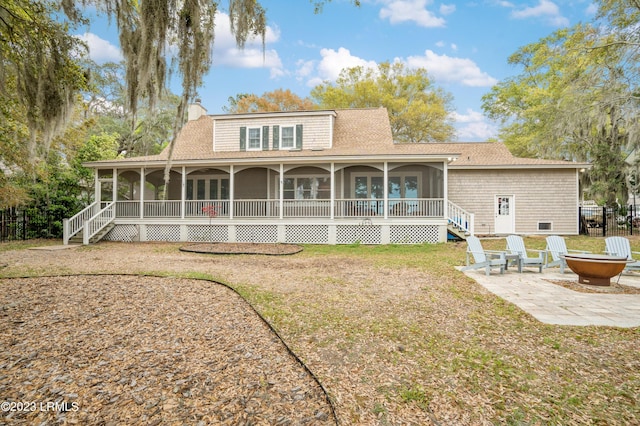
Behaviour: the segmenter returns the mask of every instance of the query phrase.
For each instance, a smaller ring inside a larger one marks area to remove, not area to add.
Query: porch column
[[[118,172],[117,167],[113,169],[112,183],[113,187],[112,192],[112,200],[113,202],[117,201],[118,195]]]
[[[384,162],[383,171],[383,185],[384,203],[383,201],[384,209],[384,220],[388,219],[389,206],[388,197],[388,162],[386,161]]]
[[[445,219],[449,218],[448,217],[448,162],[452,160],[448,159],[448,161],[445,161],[443,165],[443,210],[442,214]]]
[[[283,189],[284,183],[284,164],[280,162],[280,166],[279,173],[280,173],[279,178],[280,185],[279,186],[279,218],[283,220],[284,204],[284,187]]]
[[[235,191],[234,172],[234,167],[233,163],[230,167],[229,186],[230,184],[229,203],[229,219],[233,219],[234,215],[234,196]]]
[[[140,172],[140,188],[139,193],[140,191],[139,200],[139,215],[140,219],[144,219],[144,200],[145,178],[145,171],[144,167],[141,167]]]
[[[333,161],[330,165],[330,175],[331,173],[330,182],[330,219],[333,220],[335,219],[335,168],[335,164]]]
[[[186,193],[186,167],[182,165],[181,187],[181,219],[185,219]]]
[[[99,203],[101,198],[101,183],[99,177],[99,173],[98,168],[94,169],[94,202],[95,202]],[[93,212],[92,215],[93,217]]]

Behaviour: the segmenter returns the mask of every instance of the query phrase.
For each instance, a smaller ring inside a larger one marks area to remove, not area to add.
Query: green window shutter
[[[262,148],[264,150],[269,150],[269,126],[263,126]]]
[[[272,149],[274,150],[278,150],[279,148],[279,127],[278,125],[274,125],[273,128],[273,138]]]
[[[298,124],[297,126],[296,124],[296,149],[302,149],[303,143],[303,126],[302,124]]]
[[[240,127],[240,151],[246,151],[247,129],[246,127]]]

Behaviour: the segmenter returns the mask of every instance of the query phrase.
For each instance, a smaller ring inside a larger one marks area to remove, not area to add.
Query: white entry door
[[[507,234],[514,233],[515,229],[515,213],[514,196],[510,195],[495,195],[495,225],[494,229],[496,234]]]

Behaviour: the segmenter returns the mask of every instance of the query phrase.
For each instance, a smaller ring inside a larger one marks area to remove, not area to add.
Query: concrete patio
[[[510,269],[503,274],[493,271],[490,276],[486,276],[484,269],[463,272],[468,276],[496,295],[514,304],[545,324],[580,326],[589,326],[640,327],[640,294],[619,294],[587,293],[571,290],[550,282],[548,280],[560,280],[577,281],[577,276],[570,271],[560,274],[558,269],[547,269],[541,274],[536,271],[526,269],[522,274]],[[640,273],[623,273],[618,284],[640,288]],[[616,276],[610,281],[614,282],[619,278]]]

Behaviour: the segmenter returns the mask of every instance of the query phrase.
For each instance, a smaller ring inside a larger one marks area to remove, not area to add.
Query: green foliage
[[[614,2],[602,0],[600,4],[599,16],[605,20],[558,31],[535,43],[522,47],[509,58],[510,63],[521,67],[522,73],[501,82],[483,97],[483,108],[490,118],[500,121],[502,125],[500,136],[515,155],[592,162],[593,166],[586,176],[591,198],[604,199],[609,204],[627,201],[627,166],[624,160],[628,153],[638,148],[640,144],[639,96],[640,70],[634,65],[640,61],[640,32],[628,30],[634,21],[637,26],[640,15],[640,6],[633,2]]]
[[[428,142],[448,142],[455,134],[450,118],[452,96],[441,89],[435,88],[424,69],[406,70],[402,63],[382,62],[375,70],[363,67],[344,68],[335,84],[326,82],[312,89],[311,96],[321,108],[351,108],[384,107],[388,110],[394,141],[407,143]]]
[[[11,102],[21,106],[24,113],[22,124],[27,126],[30,134],[28,140],[20,141],[27,144],[27,152],[30,160],[46,154],[53,138],[63,130],[75,101],[75,95],[86,86],[86,73],[76,59],[87,51],[80,40],[69,33],[70,23],[57,20],[55,16],[57,7],[57,2],[43,0],[39,1],[9,0],[3,2],[0,8],[0,68],[0,103]]]

